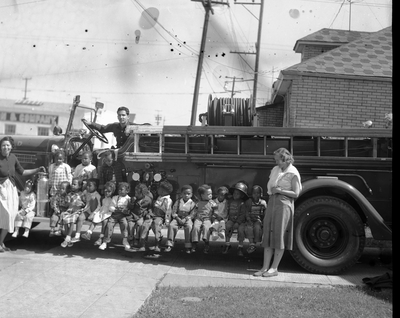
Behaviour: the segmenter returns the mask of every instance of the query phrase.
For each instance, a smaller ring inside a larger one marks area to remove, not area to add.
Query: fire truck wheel
[[[365,244],[365,232],[363,222],[357,213],[349,204],[344,201],[334,197],[323,196],[308,199],[296,207],[294,215],[294,246],[291,254],[297,263],[310,272],[322,274],[337,274],[344,271],[356,263],[363,251]]]

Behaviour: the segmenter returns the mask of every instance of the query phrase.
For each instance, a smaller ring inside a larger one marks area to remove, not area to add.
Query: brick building
[[[257,113],[260,126],[306,127],[334,127],[353,128],[362,127],[362,123],[369,120],[373,122],[373,128],[382,128],[386,126],[385,113],[392,113],[392,28],[388,27],[375,33],[325,29],[316,32],[297,41],[294,48],[295,52],[301,53],[301,62],[282,71],[273,86],[273,92],[270,104],[257,108]]]

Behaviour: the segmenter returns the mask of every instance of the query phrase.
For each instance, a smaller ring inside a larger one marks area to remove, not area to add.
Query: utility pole
[[[27,98],[27,93],[28,89],[27,91],[28,80],[32,79],[30,78],[23,78],[24,82],[25,80],[25,84],[24,95],[23,100],[26,100]]]
[[[238,78],[234,76],[234,77],[225,76],[225,78],[232,79],[233,79],[232,84],[231,98],[232,100],[235,93],[235,89],[234,91],[235,85],[236,80],[239,80],[239,82],[243,82],[246,81],[242,78]]]
[[[262,25],[263,17],[264,2],[265,1],[261,0],[260,7],[260,13],[259,18],[258,31],[256,47],[256,53],[255,68],[254,72],[255,72],[254,76],[253,97],[253,102],[252,104],[255,110],[256,105],[257,91],[258,79],[259,65],[260,49]]]
[[[159,110],[157,114],[155,117],[156,122],[157,126],[158,126],[161,121],[162,117],[161,115],[160,117]]]
[[[244,54],[255,54],[254,80],[253,87],[253,95],[252,104],[255,109],[256,104],[257,92],[258,80],[259,64],[260,50],[261,36],[263,16],[264,6],[264,0],[259,0],[259,2],[255,2],[255,0],[249,1],[241,0],[243,1],[235,1],[234,4],[243,5],[260,5],[260,11],[258,20],[259,20],[258,26],[257,41],[255,44],[255,52],[249,52],[231,51],[231,53]]]
[[[204,56],[204,52],[205,48],[210,12],[214,14],[212,7],[212,4],[218,4],[229,5],[229,3],[221,1],[203,0],[190,0],[196,2],[202,2],[203,6],[205,10],[205,17],[203,27],[202,37],[199,56],[195,83],[193,101],[192,105],[191,120],[190,125],[195,126],[197,114],[198,97],[199,93],[201,75]]]

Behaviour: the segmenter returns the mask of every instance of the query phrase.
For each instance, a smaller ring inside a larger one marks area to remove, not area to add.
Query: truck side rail
[[[392,131],[388,129],[373,129],[299,128],[265,127],[237,127],[215,126],[198,127],[186,126],[166,126],[162,127],[142,126],[132,126],[131,135],[126,143],[118,152],[119,157],[126,156],[126,160],[161,160],[160,156],[164,160],[190,160],[198,162],[225,161],[228,157],[231,162],[243,162],[248,158],[253,164],[257,164],[265,160],[265,156],[273,155],[273,151],[280,147],[285,147],[295,156],[297,161],[302,158],[307,162],[312,162],[313,158],[319,158],[328,162],[333,159],[338,160],[342,158],[373,161],[391,160],[392,154]]]

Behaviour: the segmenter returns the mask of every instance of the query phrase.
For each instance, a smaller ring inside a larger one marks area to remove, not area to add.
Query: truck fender
[[[322,178],[311,179],[306,181],[302,183],[303,188],[300,194],[300,197],[306,193],[317,188],[334,188],[339,189],[345,192],[355,199],[364,213],[367,219],[367,222],[371,230],[374,239],[379,240],[392,240],[392,230],[385,224],[383,219],[378,212],[372,205],[364,196],[361,192],[351,185],[345,182],[334,177],[320,177]]]

